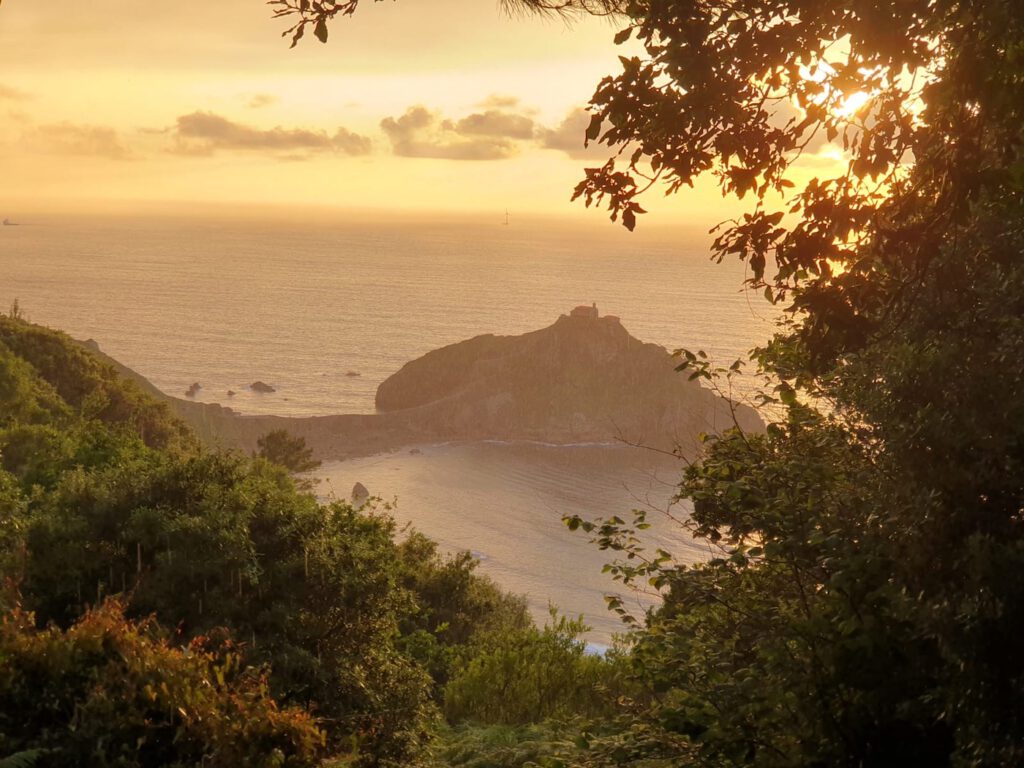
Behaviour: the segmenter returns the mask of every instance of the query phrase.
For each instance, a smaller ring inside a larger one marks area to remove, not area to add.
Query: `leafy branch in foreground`
[[[282,37],[290,37],[292,49],[302,40],[308,27],[312,26],[315,37],[322,43],[326,43],[329,36],[328,23],[339,17],[353,16],[361,0],[266,0],[267,4],[273,8],[273,18],[284,18],[294,22],[292,26],[282,32]],[[626,0],[531,0],[527,3],[520,0],[499,0],[508,13],[527,12],[567,16],[576,15],[615,16],[625,13],[627,6]],[[385,0],[371,0],[376,3]]]

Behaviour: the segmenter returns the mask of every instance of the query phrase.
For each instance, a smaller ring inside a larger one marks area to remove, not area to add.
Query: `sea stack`
[[[600,316],[596,305],[580,305],[546,328],[518,336],[483,335],[433,351],[407,364],[378,387],[375,401],[378,412],[406,422],[431,439],[507,439],[562,443],[626,441],[662,448],[680,447],[689,455],[699,450],[699,434],[720,432],[737,424],[748,432],[764,429],[756,412],[746,405],[731,403],[675,370],[678,360],[662,347],[633,338],[616,316]]]

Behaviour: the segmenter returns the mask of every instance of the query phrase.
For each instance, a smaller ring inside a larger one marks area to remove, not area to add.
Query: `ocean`
[[[508,227],[496,220],[247,220],[212,217],[44,217],[0,230],[0,309],[16,300],[31,320],[99,343],[102,349],[171,394],[181,397],[192,382],[201,384],[196,400],[222,403],[244,413],[296,416],[373,412],[376,385],[408,361],[438,347],[484,333],[517,334],[543,328],[576,305],[596,303],[602,314],[616,314],[633,336],[669,348],[701,349],[726,365],[769,337],[773,311],[759,296],[742,290],[743,264],[710,262],[705,235],[670,230],[629,235],[610,223],[570,224],[516,217]],[[560,525],[561,514],[623,515],[639,504],[653,508],[652,546],[668,546],[688,563],[707,553],[661,510],[668,510],[681,467],[662,456],[614,445],[569,447],[488,444],[435,446],[325,465],[318,471],[320,492],[345,497],[356,480],[384,499],[397,499],[396,519],[433,537],[448,551],[467,549],[479,555],[480,569],[509,590],[527,595],[533,615],[543,621],[549,603],[592,624],[591,640],[605,643],[618,626],[604,609],[603,594],[622,589],[600,570],[608,556]],[[256,379],[272,385],[277,392],[259,395],[247,388]],[[639,609],[653,603],[653,595],[629,595]],[[671,515],[685,517],[685,505],[675,505]]]

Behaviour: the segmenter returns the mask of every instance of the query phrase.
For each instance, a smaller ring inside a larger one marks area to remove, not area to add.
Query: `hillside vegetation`
[[[332,754],[367,765],[408,765],[423,761],[446,708],[458,718],[518,722],[556,712],[593,712],[604,707],[595,687],[609,663],[583,658],[580,626],[562,621],[542,630],[531,625],[523,603],[475,574],[471,556],[441,557],[433,543],[415,532],[400,541],[385,507],[321,504],[298,487],[286,469],[261,458],[207,450],[170,411],[65,335],[6,317],[0,319],[0,566],[4,580],[0,634],[0,757],[22,753],[47,765],[312,765]],[[530,675],[541,692],[518,688],[525,706],[495,706],[501,695],[479,671],[497,663],[569,674],[586,665],[589,683],[562,692],[548,673]]]

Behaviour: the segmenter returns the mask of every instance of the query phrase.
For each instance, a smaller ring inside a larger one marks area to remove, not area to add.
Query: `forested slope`
[[[583,661],[575,625],[543,631],[531,626],[522,602],[475,575],[470,556],[441,557],[432,542],[414,533],[397,542],[394,524],[382,508],[317,503],[280,467],[242,454],[209,451],[161,404],[63,334],[6,317],[0,319],[0,571],[4,580],[0,642],[0,755],[35,755],[43,764],[204,765],[310,765],[333,753],[364,764],[414,764],[427,758],[432,733],[442,726],[442,703],[488,698],[487,685],[473,669],[495,653],[536,657],[530,649],[550,647],[547,661],[564,673]],[[596,695],[585,690],[572,693],[584,703]],[[539,697],[557,706],[566,694]]]

